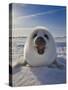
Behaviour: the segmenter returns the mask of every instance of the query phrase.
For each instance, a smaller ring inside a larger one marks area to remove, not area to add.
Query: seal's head
[[[34,43],[34,48],[36,48],[38,54],[40,55],[44,54],[45,50],[46,50],[47,44],[49,40],[49,37],[47,31],[43,30],[45,29],[36,28],[36,29],[33,34],[32,37],[32,41],[34,42],[33,45]]]

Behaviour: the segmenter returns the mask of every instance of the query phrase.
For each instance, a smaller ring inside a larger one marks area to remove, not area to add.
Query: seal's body
[[[24,60],[26,60],[29,65],[33,66],[37,66],[46,65],[47,66],[52,64],[55,60],[57,56],[56,51],[56,46],[53,38],[51,34],[49,33],[51,32],[47,32],[49,31],[42,27],[38,27],[33,30],[33,31],[29,36],[26,42],[24,49]]]

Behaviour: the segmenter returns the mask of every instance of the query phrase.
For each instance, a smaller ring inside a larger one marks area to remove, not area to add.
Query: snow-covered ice
[[[20,39],[15,38],[13,41],[12,46],[12,68],[13,66],[12,71],[13,71],[12,78],[12,82],[13,86],[24,86],[39,85],[44,85],[48,84],[46,85],[53,84],[62,84],[66,82],[66,46],[64,45],[65,46],[61,46],[59,47],[58,45],[57,50],[57,61],[65,66],[62,68],[61,68],[53,67],[55,68],[42,66],[38,67],[34,67],[24,66],[18,62],[23,61],[23,42],[24,44],[23,39],[18,38]],[[11,61],[10,62],[11,64]]]

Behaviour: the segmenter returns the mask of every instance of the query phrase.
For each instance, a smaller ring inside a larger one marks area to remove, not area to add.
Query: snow
[[[61,84],[66,82],[66,61],[64,57],[57,57],[57,61],[65,66],[62,68],[52,67],[54,68],[50,67],[43,66],[37,67],[23,66],[21,65],[23,64],[17,64],[17,65],[13,67],[13,72],[12,76],[13,82],[12,80],[13,86],[26,86],[39,85],[54,84]]]

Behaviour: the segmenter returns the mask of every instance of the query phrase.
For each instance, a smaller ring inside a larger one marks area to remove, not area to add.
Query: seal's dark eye
[[[48,39],[49,39],[48,35],[44,34],[44,36]]]
[[[38,35],[36,34],[34,34],[33,37],[34,38]]]

